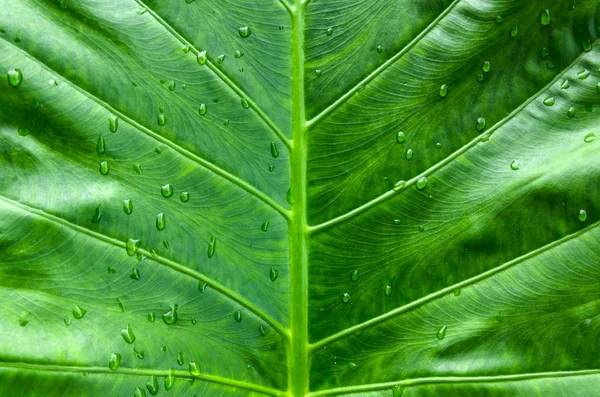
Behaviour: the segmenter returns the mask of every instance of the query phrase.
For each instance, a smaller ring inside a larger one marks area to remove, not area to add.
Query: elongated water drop
[[[148,392],[153,396],[157,395],[157,394],[159,390],[159,386],[157,376],[153,375],[152,375],[146,385]]]
[[[109,117],[109,130],[114,133],[115,132],[117,131],[118,127],[118,117],[113,115]]]
[[[387,285],[385,289],[385,295],[389,297],[390,295],[391,297],[392,291],[392,287],[389,285]]]
[[[412,159],[414,154],[412,149],[410,148],[408,148],[406,152],[405,156],[407,160],[411,160]]]
[[[275,281],[278,277],[278,275],[279,271],[273,267],[271,267],[269,273],[269,277],[271,281]]]
[[[512,170],[516,170],[515,171],[520,169],[520,165],[519,161],[515,160],[511,162],[510,167]]]
[[[137,268],[133,268],[131,273],[130,276],[131,279],[139,281],[141,279],[139,270]]]
[[[241,310],[239,310],[234,313],[234,320],[239,323],[240,322],[242,321],[242,315]]]
[[[251,108],[250,107],[250,105],[247,99],[246,98],[242,98],[241,100],[241,104],[242,108],[247,109]]]
[[[126,243],[126,251],[129,256],[134,256],[137,252],[141,244],[141,240],[129,238]]]
[[[547,97],[546,97],[543,102],[545,106],[553,106],[555,103],[555,98],[551,96]]]
[[[135,342],[136,338],[134,334],[130,325],[128,324],[126,328],[121,330],[121,334],[123,338],[126,343],[131,344]]]
[[[146,395],[145,390],[142,389],[138,387],[138,388],[135,389],[133,396],[136,397],[146,397]]]
[[[157,230],[161,231],[165,229],[166,225],[166,221],[164,213],[159,213],[156,218],[156,226]]]
[[[170,305],[170,310],[169,310],[162,315],[163,320],[167,325],[171,325],[176,323],[178,319],[178,313],[177,315],[178,306],[177,304],[174,304]]]
[[[245,38],[250,36],[252,31],[251,30],[248,26],[244,26],[239,28],[239,33],[240,37]]]
[[[215,236],[211,236],[210,243],[209,241],[207,252],[208,257],[211,258],[215,254],[216,246],[217,241]]]
[[[270,148],[271,154],[273,158],[277,158],[279,156],[279,152],[277,146],[275,142],[271,142],[270,144]]]
[[[200,376],[201,372],[200,368],[201,370],[200,364],[196,361],[191,361],[189,364],[189,373],[193,376]]]
[[[447,327],[445,324],[437,333],[437,337],[439,341],[440,340],[444,339],[446,333]]]
[[[123,209],[125,213],[126,214],[131,214],[133,210],[133,207],[132,200],[128,199],[124,199],[126,200],[123,200]]]
[[[161,186],[161,193],[163,197],[168,198],[172,196],[173,194],[173,189],[172,185],[168,184],[164,184],[166,185]]]
[[[329,36],[331,36],[333,34],[333,30],[334,31],[332,27],[329,27],[326,31],[326,35]]]
[[[92,224],[93,223],[99,223],[102,217],[102,206],[103,205],[99,204],[98,205],[95,209],[94,214],[91,219]]]
[[[188,202],[189,200],[189,192],[181,192],[180,195],[180,200],[183,202]]]
[[[226,55],[225,54],[221,54],[217,56],[217,61],[220,65],[221,64],[223,63],[225,58],[226,58]]]
[[[345,293],[342,295],[342,299],[343,303],[348,303],[350,301],[351,297],[349,293]]]
[[[583,209],[582,208],[579,212],[578,217],[579,221],[584,222],[587,220],[587,211]]]
[[[75,305],[73,311],[73,317],[76,319],[82,319],[85,315],[87,312],[86,310],[77,305]]]
[[[490,72],[491,68],[491,63],[489,61],[485,61],[482,65],[482,70],[485,74],[486,73]]]
[[[443,98],[447,96],[448,90],[448,85],[446,84],[442,84],[439,91],[439,96]]]
[[[234,58],[238,59],[242,57],[243,57],[244,53],[243,51],[237,50],[236,50],[234,54]]]
[[[570,88],[570,81],[567,79],[565,79],[561,84],[561,89],[566,89]]]
[[[102,154],[105,153],[105,141],[103,137],[103,136],[100,135],[98,138],[96,148],[96,150],[98,154]]]
[[[398,191],[404,188],[406,184],[406,181],[402,180],[400,180],[394,184],[393,189],[394,191]]]
[[[164,114],[159,114],[158,117],[158,123],[160,126],[164,126],[166,123],[166,118]]]
[[[265,220],[261,225],[261,229],[263,232],[267,232],[269,227],[269,220]]]
[[[109,172],[109,165],[107,161],[102,161],[101,163],[100,161],[99,171],[101,175],[107,175]]]
[[[17,87],[22,83],[23,79],[23,75],[20,69],[16,68],[15,68],[8,70],[7,75],[9,85],[13,87]]]
[[[592,44],[590,38],[588,37],[589,38],[584,38],[582,44],[582,49],[586,52],[587,52],[591,51],[592,47]]]
[[[164,385],[166,391],[168,391],[174,386],[176,379],[175,374],[174,376],[174,371],[171,367],[168,374],[165,378]]]
[[[208,59],[208,54],[206,50],[199,51],[199,52],[197,56],[197,60],[200,65],[205,65]]]
[[[141,165],[137,164],[133,164],[133,168],[136,173],[136,174],[141,175],[143,173],[143,169],[142,169]]]
[[[349,368],[354,372],[358,370],[358,365],[352,362],[349,362],[348,365]]]
[[[574,107],[570,107],[568,110],[567,114],[570,118],[574,117],[575,113],[575,109]]]
[[[397,142],[401,144],[405,142],[406,140],[406,136],[404,132],[400,131],[399,133],[398,131],[396,138]]]
[[[542,25],[549,25],[551,22],[550,12],[549,9],[542,9],[541,13],[540,14],[540,21]]]
[[[499,311],[495,318],[498,322],[502,322],[504,318],[504,317],[502,313],[502,311]]]
[[[428,182],[428,178],[426,176],[422,176],[424,177],[421,177],[417,180],[416,185],[417,189],[422,190],[425,188]]]
[[[583,69],[577,73],[577,75],[580,80],[584,80],[588,78],[590,74],[590,71],[586,69]]]
[[[596,137],[595,133],[588,133],[584,138],[584,142],[589,143],[593,142],[596,138]]]
[[[207,113],[207,106],[204,104],[200,104],[199,107],[199,113],[202,117],[203,116]]]
[[[513,38],[517,36],[519,32],[519,28],[516,25],[512,27],[510,32],[510,36]]]
[[[147,316],[148,321],[153,322],[155,321],[156,316],[154,311],[150,312],[149,312]]]
[[[109,369],[113,371],[117,370],[119,368],[121,360],[121,355],[118,353],[112,353],[109,359]]]
[[[179,366],[183,366],[184,362],[184,357],[182,352],[179,352],[177,356],[176,360]]]
[[[205,293],[208,286],[207,282],[203,281],[199,281],[198,285],[198,289],[201,293]]]
[[[351,275],[351,281],[356,282],[359,280],[359,274],[358,270],[354,270]]]

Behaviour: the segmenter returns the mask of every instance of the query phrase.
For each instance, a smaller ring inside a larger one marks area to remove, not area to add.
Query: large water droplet
[[[157,376],[153,375],[152,375],[146,385],[147,388],[149,393],[153,396],[157,395],[157,394],[159,390],[159,386]]]
[[[548,9],[542,9],[541,13],[540,14],[540,20],[542,25],[548,25],[551,23],[550,10]]]
[[[199,114],[202,116],[206,114],[207,112],[207,106],[204,104],[200,104],[199,107]]]
[[[132,200],[128,199],[124,199],[126,200],[123,200],[123,209],[126,214],[131,214],[133,210],[133,207]]]
[[[586,69],[583,69],[577,73],[577,75],[580,80],[584,80],[588,78],[590,74],[590,71]]]
[[[169,369],[169,373],[168,374],[165,378],[164,385],[166,391],[168,391],[174,386],[176,379],[175,374],[174,376],[174,371],[173,369]]]
[[[234,320],[239,323],[240,322],[242,321],[242,315],[241,310],[239,310],[234,313]]]
[[[482,70],[485,74],[486,73],[490,72],[491,68],[491,63],[489,61],[485,61],[482,65]]]
[[[239,28],[239,33],[240,37],[245,38],[251,35],[252,31],[251,30],[248,26],[244,26]]]
[[[76,319],[82,319],[85,315],[87,312],[86,310],[77,305],[75,305],[73,311],[73,317]]]
[[[189,200],[189,192],[181,192],[180,195],[180,200],[183,202],[188,202]]]
[[[129,238],[126,243],[126,251],[129,256],[134,256],[137,252],[141,244],[141,240]]]
[[[583,209],[582,208],[579,212],[578,217],[579,221],[584,222],[587,220],[587,211]]]
[[[172,196],[173,194],[173,189],[172,185],[168,184],[164,184],[166,185],[161,186],[161,193],[163,197],[168,198]]]
[[[404,132],[400,131],[397,134],[396,139],[399,144],[404,143],[406,140],[406,136]]]
[[[117,353],[112,353],[109,359],[109,369],[114,371],[118,369],[120,365],[121,359],[121,355]]]
[[[520,165],[519,161],[515,160],[511,162],[510,167],[512,170],[516,170],[515,171],[520,169]]]
[[[208,257],[210,258],[215,254],[216,246],[217,241],[215,236],[211,236],[210,243],[209,241],[207,252]]]
[[[476,127],[477,131],[481,132],[485,129],[486,125],[486,119],[482,117],[481,117],[477,119]]]
[[[444,339],[446,333],[447,327],[445,324],[437,333],[437,337],[439,341],[440,340]]]
[[[422,190],[425,188],[428,182],[428,178],[426,176],[422,176],[424,177],[421,177],[417,180],[416,185],[417,189]]]
[[[333,33],[334,29],[331,27],[329,27],[326,31],[326,35],[329,36],[331,36]]]
[[[201,372],[201,368],[199,363],[196,361],[191,361],[189,364],[189,373],[193,376],[200,376]]]
[[[178,319],[178,313],[177,315],[178,305],[176,304],[172,304],[174,305],[170,305],[170,310],[166,312],[162,315],[163,320],[167,325],[171,325],[176,323]]]
[[[134,334],[130,325],[128,324],[126,328],[121,330],[121,334],[123,338],[126,343],[131,344],[135,342],[136,338]]]
[[[115,132],[117,131],[118,127],[118,117],[113,115],[109,117],[109,130],[114,133]]]
[[[561,89],[566,89],[570,88],[570,81],[567,79],[565,79],[561,84]]]
[[[109,172],[109,165],[107,161],[102,161],[101,163],[100,161],[99,171],[101,174],[102,175],[107,175]]]
[[[277,146],[275,142],[271,142],[270,144],[270,148],[271,154],[273,158],[277,158],[279,156],[279,152]]]
[[[157,230],[161,231],[165,229],[166,225],[166,221],[164,213],[159,213],[156,218],[156,226]]]
[[[584,138],[584,142],[589,143],[593,142],[596,138],[596,137],[595,133],[588,133]]]
[[[543,102],[545,106],[553,106],[555,103],[555,97],[551,96],[547,97],[546,97]]]
[[[199,52],[197,56],[197,60],[200,65],[205,65],[208,59],[208,54],[206,50],[199,51]]]
[[[217,56],[217,60],[218,64],[222,64],[223,63],[225,58],[226,58],[226,55],[225,54],[221,54]]]
[[[20,69],[14,68],[9,70],[8,70],[7,74],[8,82],[10,86],[15,87],[19,86],[22,82],[23,78],[23,75]]]
[[[443,98],[447,96],[448,90],[448,85],[446,84],[442,84],[439,91],[439,96]]]
[[[406,184],[406,181],[402,180],[400,180],[394,184],[393,189],[394,191],[398,191],[404,188]]]
[[[351,297],[349,293],[345,293],[342,295],[342,299],[343,303],[348,303],[350,301]]]
[[[102,154],[105,153],[105,142],[103,136],[100,135],[98,138],[97,143],[96,150],[98,154]]]

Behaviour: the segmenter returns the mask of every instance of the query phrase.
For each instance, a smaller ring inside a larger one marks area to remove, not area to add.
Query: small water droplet
[[[406,140],[406,136],[404,132],[401,131],[397,133],[396,139],[399,144],[404,143]]]
[[[422,233],[423,232],[426,230],[425,225],[419,225],[418,227],[418,231]]]
[[[484,77],[483,73],[479,73],[477,76],[477,81],[481,83],[482,82],[484,81]]]
[[[391,297],[392,291],[392,287],[389,285],[387,285],[385,289],[385,295],[389,297],[390,295]]]
[[[110,116],[108,120],[109,122],[109,130],[114,133],[115,132],[118,130],[118,117],[113,115],[114,116]]]
[[[142,389],[138,387],[138,388],[135,389],[133,397],[146,397],[146,395],[145,390]]]
[[[397,385],[392,388],[392,397],[402,397],[403,393],[403,389],[401,386]]]
[[[184,357],[182,352],[179,352],[177,356],[176,360],[179,366],[183,366],[184,362]]]
[[[275,281],[278,277],[279,271],[273,267],[271,267],[269,273],[269,277],[272,282]]]
[[[180,200],[183,202],[188,202],[189,200],[189,192],[181,192],[180,195]]]
[[[410,148],[408,148],[406,152],[405,156],[407,160],[411,160],[412,159],[414,154],[412,149]]]
[[[109,165],[107,161],[103,161],[100,163],[99,170],[101,175],[107,175],[109,172]]]
[[[442,84],[439,91],[439,96],[443,98],[447,96],[448,90],[448,85],[446,84]]]
[[[519,28],[516,25],[512,27],[510,32],[510,36],[513,38],[517,36],[519,32]]]
[[[359,274],[358,270],[354,270],[351,275],[351,281],[353,282],[357,282],[359,279]]]
[[[460,296],[461,294],[461,290],[462,289],[458,288],[454,290],[454,296]]]
[[[417,180],[416,185],[417,189],[422,190],[425,188],[428,182],[428,178],[426,176],[422,176]]]
[[[501,24],[504,20],[505,19],[501,16],[499,14],[496,18],[495,22],[498,24]]]
[[[173,304],[169,306],[171,310],[169,310],[162,315],[163,320],[167,325],[171,325],[177,322],[178,318],[177,309],[178,311],[178,306],[177,304]]]
[[[593,142],[596,138],[596,137],[595,133],[588,133],[584,138],[584,142],[589,143]]]
[[[157,376],[153,375],[152,375],[146,385],[147,388],[149,393],[153,396],[157,395],[157,394],[159,390],[159,386]]]
[[[406,181],[402,180],[400,180],[394,184],[393,189],[394,191],[398,191],[404,188],[406,184]]]
[[[133,207],[132,200],[128,199],[124,200],[123,201],[123,209],[126,214],[131,214],[133,210]]]
[[[208,286],[207,282],[203,281],[200,280],[198,284],[198,289],[201,293],[205,293]]]
[[[555,103],[555,98],[551,96],[544,98],[543,104],[547,106],[553,106]]]
[[[570,81],[567,79],[565,79],[561,84],[561,89],[566,89],[570,88]]]
[[[342,299],[343,303],[348,303],[350,301],[351,297],[349,293],[345,293],[342,295]]]
[[[136,338],[134,334],[130,325],[128,324],[126,328],[121,330],[121,334],[123,338],[126,343],[131,344],[135,342]]]
[[[580,80],[584,80],[588,78],[590,74],[590,71],[586,69],[583,69],[577,73],[577,75]]]
[[[485,61],[482,65],[482,70],[485,74],[486,73],[490,72],[491,68],[491,63],[489,61]]]
[[[259,327],[259,332],[261,336],[266,336],[268,333],[270,329],[267,325],[263,324],[262,323]]]
[[[242,315],[241,310],[239,310],[235,312],[233,318],[234,316],[234,320],[239,323],[242,321]]]
[[[96,150],[98,154],[102,154],[105,153],[105,142],[103,136],[100,135],[98,138],[96,148]]]
[[[217,60],[218,64],[222,64],[223,63],[225,58],[226,58],[226,55],[224,54],[220,54],[219,56],[218,54]]]
[[[131,279],[138,280],[139,282],[140,278],[140,273],[138,269],[137,268],[133,268],[131,273],[130,276]]]
[[[199,52],[197,56],[197,62],[201,65],[203,65],[207,63],[208,59],[208,54],[206,50],[202,50],[204,51],[199,51]]]
[[[314,71],[316,76],[319,77],[322,75],[322,71],[321,69],[317,69]]]
[[[118,369],[120,365],[121,359],[121,355],[117,353],[112,353],[109,359],[109,369],[114,371]]]
[[[477,119],[476,127],[477,131],[481,132],[485,129],[486,125],[486,119],[482,117],[481,117]]]
[[[137,164],[133,164],[133,168],[136,173],[136,174],[140,175],[144,172],[143,171],[141,167],[141,165]]]
[[[126,243],[126,251],[129,256],[134,256],[137,252],[141,244],[141,240],[129,238]]]
[[[279,156],[279,152],[277,146],[275,142],[271,142],[270,144],[270,148],[271,154],[273,158],[277,158]]]
[[[567,114],[570,118],[574,117],[575,113],[575,109],[574,107],[570,107],[568,110]]]
[[[150,312],[149,312],[147,316],[148,321],[153,322],[155,321],[156,316],[154,311]]]
[[[134,355],[139,359],[144,359],[145,355],[145,352],[142,350],[137,350],[135,346],[134,345],[133,351]]]
[[[168,85],[169,86],[167,86],[170,91],[174,91],[176,88],[176,82],[174,81],[170,81]]]
[[[349,368],[354,372],[358,370],[358,365],[352,362],[349,362],[348,365]]]
[[[166,123],[166,118],[164,114],[159,114],[158,117],[158,123],[160,126],[164,126]]]
[[[495,318],[498,322],[502,322],[504,318],[503,313],[502,315],[502,311],[499,311],[497,315],[496,314]]]
[[[286,200],[289,205],[292,205],[294,202],[292,194],[291,186],[287,191],[286,194]]]
[[[437,337],[439,341],[440,340],[444,339],[446,333],[447,327],[445,324],[437,333]]]
[[[241,98],[241,104],[242,108],[247,109],[251,108],[250,107],[250,105],[247,99],[245,98]]]
[[[161,231],[165,229],[166,225],[165,213],[159,213],[156,218],[156,226],[157,230]]]
[[[171,367],[168,374],[165,378],[164,385],[166,391],[168,391],[174,386],[176,379],[175,374],[174,376],[174,371]]]
[[[326,31],[326,35],[329,36],[331,36],[333,33],[334,29],[331,27],[329,27]]]
[[[58,4],[58,8],[61,10],[66,10],[68,6],[68,0],[60,0]]]
[[[383,51],[383,46],[379,45],[376,47],[376,49],[378,53],[382,53]]]
[[[583,209],[582,208],[579,212],[578,217],[579,221],[584,222],[587,220],[587,211]]]
[[[22,83],[23,79],[23,75],[20,69],[16,68],[15,68],[8,70],[7,75],[9,85],[13,87],[17,87]]]
[[[244,26],[239,28],[239,33],[240,37],[245,38],[251,35],[252,31],[251,30],[248,26]]]
[[[543,59],[547,58],[550,54],[549,50],[545,47],[542,47],[540,50],[540,55],[539,55],[541,59]]]
[[[86,310],[77,305],[75,305],[73,311],[73,317],[76,319],[82,319],[85,315],[87,312]]]
[[[516,170],[515,171],[520,169],[520,165],[519,161],[515,160],[511,162],[510,167],[512,170]]]
[[[542,9],[540,15],[540,20],[542,25],[548,25],[551,23],[550,10],[548,9]]]
[[[161,193],[163,197],[168,198],[172,196],[173,194],[173,189],[172,185],[168,184],[164,184],[166,185],[161,186]]]
[[[206,114],[207,112],[207,107],[204,103],[199,105],[199,114],[202,116]]]
[[[549,69],[554,69],[555,65],[554,61],[552,60],[550,60],[546,62],[546,67]]]
[[[215,236],[211,236],[210,243],[209,241],[207,252],[208,258],[212,258],[215,253],[217,240]]]
[[[191,361],[189,364],[189,373],[193,376],[200,376],[201,372],[201,368],[199,363],[196,361]]]
[[[236,50],[234,54],[234,58],[238,59],[244,56],[244,52],[240,50]]]
[[[98,205],[95,209],[94,214],[91,219],[92,224],[93,223],[97,223],[100,222],[102,215],[102,206],[103,205],[99,204]]]

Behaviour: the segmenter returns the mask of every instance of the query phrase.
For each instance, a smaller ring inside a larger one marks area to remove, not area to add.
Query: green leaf
[[[0,395],[18,396],[201,396],[514,396],[595,395],[600,381],[600,158],[599,154],[600,1],[371,0],[357,3],[341,0],[5,0],[0,8],[0,70],[7,74],[0,87]]]

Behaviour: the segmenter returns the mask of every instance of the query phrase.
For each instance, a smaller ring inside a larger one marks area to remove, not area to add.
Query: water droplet
[[[545,47],[542,47],[540,50],[540,58],[543,59],[547,58],[550,54],[549,50]]]
[[[289,205],[292,205],[294,202],[292,194],[291,186],[287,191],[286,194],[286,200]]]
[[[121,299],[122,298],[116,298],[116,301],[121,311],[121,312],[125,312],[126,310],[125,311],[125,306]]]
[[[178,306],[177,304],[173,304],[169,306],[170,310],[166,312],[162,315],[163,320],[167,325],[171,325],[177,322],[178,318],[177,309],[178,311]]]
[[[239,323],[240,322],[242,321],[242,315],[241,310],[239,310],[235,312],[233,318],[234,316],[234,320]]]
[[[423,232],[426,230],[425,225],[419,225],[418,227],[418,231],[422,233]]]
[[[270,148],[271,154],[273,158],[277,158],[279,156],[279,152],[277,146],[275,142],[271,142],[270,144]]]
[[[273,267],[271,267],[269,272],[269,276],[271,281],[275,281],[278,277],[279,271]]]
[[[406,152],[405,156],[407,160],[411,160],[413,157],[413,150],[410,148],[408,148]]]
[[[590,71],[586,69],[583,69],[577,73],[577,75],[580,80],[584,80],[587,79],[590,74]]]
[[[94,214],[91,219],[92,224],[93,223],[97,223],[101,220],[102,214],[102,206],[103,205],[99,204],[98,205],[95,209]]]
[[[166,185],[161,186],[161,193],[163,197],[168,198],[172,196],[173,194],[173,189],[172,185],[168,184],[164,184]]]
[[[561,89],[566,89],[570,88],[570,81],[567,79],[565,79],[561,84]]]
[[[545,98],[543,102],[544,105],[549,106],[553,106],[555,103],[555,98],[551,96],[550,96],[546,98]]]
[[[141,167],[141,165],[137,164],[133,164],[133,168],[136,173],[136,174],[140,175],[144,172],[143,171]]]
[[[139,359],[144,359],[145,355],[145,352],[141,350],[139,351],[137,350],[135,346],[134,345],[133,351],[134,355]]]
[[[105,143],[104,138],[100,135],[98,138],[97,143],[96,150],[98,154],[102,154],[105,153]]]
[[[501,24],[504,20],[505,19],[501,16],[499,14],[496,18],[495,22],[498,24]]]
[[[486,125],[486,119],[482,117],[481,117],[477,119],[476,127],[477,131],[481,132],[485,129]]]
[[[320,77],[322,74],[322,70],[320,69],[316,69],[315,71],[315,75],[318,77]]]
[[[600,93],[600,83],[598,83],[596,87],[598,93]]]
[[[87,312],[86,310],[82,308],[77,305],[75,305],[73,311],[73,317],[76,319],[81,319],[84,317]]]
[[[107,175],[109,172],[109,163],[108,165],[107,161],[102,161],[100,164],[99,168],[100,174],[105,175]]]
[[[454,290],[454,296],[460,296],[461,294],[461,290],[462,289],[458,288]]]
[[[169,369],[169,373],[168,374],[165,378],[164,385],[166,391],[168,391],[174,386],[176,379],[173,369]]]
[[[220,54],[219,56],[218,54],[217,60],[218,64],[222,64],[223,63],[225,58],[226,58],[226,55],[224,54]]]
[[[575,109],[574,107],[570,107],[568,110],[567,114],[570,118],[574,117],[575,113]]]
[[[568,9],[570,10],[568,11],[573,11],[575,8],[576,4],[575,0],[573,0],[569,5]]]
[[[390,295],[391,297],[392,291],[392,287],[389,285],[387,285],[385,289],[385,295],[389,297]]]
[[[485,61],[482,65],[482,70],[485,74],[486,73],[490,72],[491,68],[491,63],[489,61]]]
[[[207,112],[207,106],[204,104],[200,104],[199,107],[199,114],[202,116],[206,114]]]
[[[139,282],[140,278],[140,274],[138,269],[137,268],[133,268],[131,273],[130,276],[131,279],[138,280]]]
[[[542,9],[541,13],[540,14],[540,20],[542,25],[549,25],[551,22],[550,12],[549,9]]]
[[[234,58],[238,59],[244,56],[244,52],[240,50],[236,50],[234,54]]]
[[[117,131],[118,127],[118,117],[113,115],[109,117],[109,130],[114,133],[115,132]]]
[[[193,2],[195,0],[185,0],[186,3],[189,4]]]
[[[164,230],[166,226],[166,222],[164,213],[159,213],[156,218],[156,226],[157,230],[161,231]]]
[[[159,386],[157,376],[153,375],[152,375],[146,385],[147,388],[149,393],[153,396],[157,395],[157,394],[159,390]]]
[[[174,81],[170,81],[168,85],[169,86],[167,86],[170,91],[174,91],[176,88],[176,82]]]
[[[241,104],[242,108],[247,109],[251,108],[250,107],[250,105],[247,99],[245,98],[241,98]]]
[[[189,192],[181,192],[180,195],[180,200],[183,202],[188,202],[189,200]]]
[[[582,208],[579,212],[578,217],[579,221],[584,222],[587,220],[587,211],[583,209]]]
[[[376,48],[376,49],[378,53],[382,53],[383,51],[383,47],[380,45],[379,44]]]
[[[58,8],[61,10],[66,10],[68,5],[68,0],[60,0],[58,4]]]
[[[401,397],[403,394],[403,389],[401,386],[397,385],[392,388],[392,397]]]
[[[205,293],[208,286],[207,282],[201,281],[199,281],[198,285],[198,289],[201,293]]]
[[[398,191],[404,188],[406,184],[406,181],[402,180],[400,180],[394,184],[393,189],[394,191]]]
[[[342,295],[342,299],[343,303],[348,303],[350,301],[351,297],[349,293],[345,293]]]
[[[584,138],[584,142],[589,143],[593,142],[596,138],[596,137],[595,133],[588,133]]]
[[[512,170],[516,170],[515,171],[520,169],[520,165],[519,161],[515,160],[511,162],[510,167]]]
[[[123,338],[126,343],[131,344],[135,342],[136,338],[132,330],[130,325],[128,324],[126,328],[121,330],[121,334]]]
[[[244,26],[239,28],[239,33],[240,37],[245,38],[251,35],[252,31],[251,30],[248,26]]]
[[[446,333],[447,327],[445,324],[437,333],[437,337],[439,341],[440,340],[444,339]]]
[[[158,123],[160,126],[164,126],[166,123],[166,118],[164,114],[159,114],[158,119]]]
[[[182,352],[179,352],[177,356],[176,360],[179,366],[183,366],[184,362],[184,357]]]
[[[193,376],[200,376],[201,373],[200,368],[201,368],[199,363],[196,361],[191,361],[189,364],[189,373]]]
[[[199,52],[197,56],[197,62],[201,65],[203,65],[207,63],[208,59],[208,54],[206,50],[202,50],[204,51],[199,51]]]
[[[332,27],[329,27],[326,31],[326,35],[329,36],[331,36],[333,34],[333,30],[334,31]]]
[[[270,329],[267,325],[261,324],[259,328],[259,332],[261,336],[266,336]]]
[[[356,282],[359,280],[359,274],[358,270],[354,270],[351,275],[351,281]]]
[[[133,207],[132,200],[128,199],[124,200],[123,201],[123,209],[126,214],[131,214],[133,210]]]
[[[406,136],[404,132],[401,131],[397,133],[396,139],[399,144],[404,143],[406,140]]]
[[[499,311],[497,315],[496,314],[495,318],[498,322],[502,322],[504,318],[503,313],[502,315],[502,311]]]
[[[516,25],[512,27],[510,32],[510,36],[513,38],[517,36],[519,32],[519,28]]]
[[[550,60],[546,62],[546,67],[549,69],[554,69],[555,65],[554,61],[552,60]]]
[[[135,389],[134,393],[134,397],[146,397],[146,395],[145,390],[142,389],[138,387],[138,388]]]
[[[261,229],[263,232],[267,232],[268,230],[269,224],[269,220],[265,220],[262,224],[261,227]]]
[[[208,257],[211,258],[215,253],[216,247],[216,243],[217,241],[215,236],[211,236],[210,243],[209,241],[207,252]]]
[[[162,152],[161,148],[157,147],[153,150],[158,154],[160,154]]]
[[[350,362],[349,361],[348,366],[350,369],[350,370],[354,371],[354,372],[358,370],[358,365],[352,362]]]
[[[477,81],[481,83],[482,82],[484,81],[484,77],[483,73],[479,73],[477,76]]]
[[[126,243],[126,251],[129,256],[134,256],[137,252],[141,244],[141,240],[129,238]]]
[[[117,353],[112,353],[109,359],[109,369],[114,371],[118,369],[120,365],[121,359],[121,355]]]
[[[155,312],[153,311],[151,312],[149,312],[147,316],[148,321],[153,322],[155,321],[156,315],[155,317]]]
[[[23,78],[23,75],[20,69],[14,68],[9,70],[8,70],[7,74],[8,82],[10,86],[15,87],[19,86],[22,82]]]
[[[439,96],[443,98],[447,96],[448,90],[448,85],[446,84],[442,84],[439,91]]]
[[[428,182],[428,178],[426,176],[422,176],[424,177],[421,177],[417,180],[416,185],[417,189],[422,190],[425,188]]]
[[[436,145],[436,149],[440,149],[442,148],[442,144],[439,142],[437,142]]]

